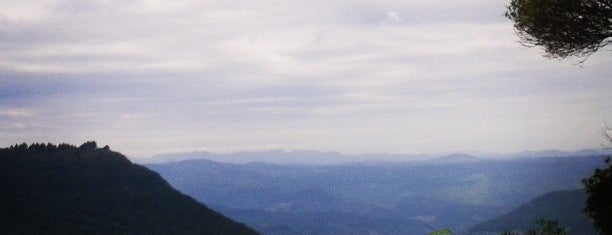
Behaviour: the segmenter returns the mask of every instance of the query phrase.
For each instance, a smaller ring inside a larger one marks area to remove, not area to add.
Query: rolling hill
[[[603,164],[603,157],[594,156],[590,157],[532,158],[493,160],[479,159],[462,155],[428,161],[411,162],[349,163],[334,165],[288,165],[261,163],[231,164],[199,159],[161,164],[149,164],[145,166],[159,173],[175,187],[217,210],[266,234],[426,234],[432,230],[447,227],[456,232],[463,232],[475,225],[497,217],[539,196],[552,191],[573,189],[581,187],[581,180],[591,174],[595,168]]]
[[[586,214],[582,213],[583,208],[585,208],[586,194],[583,189],[575,189],[577,190],[557,191],[548,193],[537,198],[515,209],[510,212],[492,220],[482,223],[473,227],[467,234],[477,235],[480,234],[499,234],[504,231],[526,231],[535,226],[534,222],[540,219],[555,220],[559,221],[559,227],[568,229],[569,234],[592,235],[598,234]]]

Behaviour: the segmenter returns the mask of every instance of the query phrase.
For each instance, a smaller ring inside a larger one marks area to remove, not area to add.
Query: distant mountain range
[[[510,157],[461,154],[438,155],[392,155],[376,154],[353,156],[332,152],[291,152],[279,151],[226,154],[196,153],[158,156],[154,160],[165,163],[148,164],[144,167],[132,163],[124,156],[105,147],[99,149],[94,141],[77,147],[64,144],[58,146],[49,144],[18,145],[0,149],[0,234],[258,234],[255,230],[235,221],[241,221],[265,234],[426,234],[437,229],[448,227],[458,234],[497,234],[501,231],[524,231],[535,226],[537,218],[556,219],[573,234],[595,234],[581,211],[585,196],[581,189],[581,179],[591,175],[596,167],[602,167],[605,151],[590,150],[568,153],[553,151],[520,153]],[[202,159],[202,157],[240,163],[225,163]],[[224,216],[199,203],[203,203],[228,216]],[[190,156],[200,159],[176,161]],[[170,185],[189,195],[185,195],[174,189]]]
[[[449,154],[451,155],[447,155],[426,160],[424,163],[433,164],[437,163],[438,164],[462,163],[468,163],[478,161],[483,159],[471,155],[463,154]]]
[[[211,160],[221,162],[242,164],[241,163],[261,162],[279,164],[296,164],[321,165],[338,164],[356,162],[387,161],[394,161],[400,159],[424,159],[436,156],[427,154],[403,155],[379,154],[348,155],[337,152],[301,151],[293,151],[289,152],[282,150],[274,150],[270,151],[250,152],[224,153],[214,153],[203,151],[179,153],[174,153],[158,155],[144,159],[134,159],[142,163],[164,163],[184,160],[201,159]]]
[[[555,220],[559,221],[559,227],[567,229],[569,234],[584,235],[594,235],[598,234],[594,228],[589,218],[582,211],[586,206],[586,194],[584,190],[578,189],[579,190],[557,191],[548,193],[533,200],[508,213],[489,221],[477,225],[470,229],[466,234],[474,235],[499,234],[505,231],[514,231],[525,232],[530,229],[536,227],[535,222],[540,219]]]
[[[174,189],[156,173],[133,163],[119,153],[111,151],[108,147],[98,148],[95,142],[88,142],[79,147],[63,144],[57,146],[49,144],[18,145],[7,148],[0,149],[0,234],[165,234],[257,234],[257,232],[212,210]]]
[[[448,227],[460,234],[476,225],[503,215],[539,196],[554,191],[582,188],[581,180],[591,175],[595,168],[603,165],[604,156],[554,157],[537,157],[505,159],[484,159],[466,155],[449,155],[422,161],[404,162],[369,161],[360,163],[339,163],[330,165],[300,164],[275,164],[256,162],[239,164],[218,162],[200,159],[158,164],[146,164],[147,167],[159,173],[175,187],[209,206],[266,234],[426,234],[432,230]]]
[[[142,164],[175,162],[177,161],[197,159],[205,159],[220,162],[242,164],[242,163],[259,162],[279,164],[290,164],[323,165],[354,163],[407,162],[420,162],[455,163],[469,161],[474,161],[480,159],[502,159],[525,158],[554,157],[599,156],[604,155],[612,155],[612,149],[586,149],[578,151],[568,152],[556,150],[530,151],[515,153],[500,154],[482,153],[478,152],[470,153],[434,154],[370,154],[350,155],[337,152],[301,151],[289,151],[278,150],[254,152],[216,153],[203,151],[174,153],[156,155],[149,158],[145,158],[133,159]]]

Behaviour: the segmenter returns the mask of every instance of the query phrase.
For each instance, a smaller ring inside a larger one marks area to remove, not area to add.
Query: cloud
[[[389,11],[388,13],[387,11],[387,17],[386,22],[389,23],[393,24],[394,23],[399,23],[403,22],[403,21],[402,17],[401,19],[398,13],[393,11]]]
[[[0,1],[0,120],[8,127],[19,121],[25,128],[3,129],[1,144],[37,140],[42,141],[79,142],[94,139],[139,156],[175,149],[243,150],[260,146],[275,146],[290,149],[305,148],[351,152],[418,152],[473,150],[507,151],[559,147],[580,147],[578,143],[594,142],[600,120],[612,115],[608,109],[611,83],[608,78],[610,58],[604,53],[593,55],[582,69],[569,63],[542,59],[537,49],[525,49],[518,45],[510,24],[503,17],[505,1],[476,0],[402,1],[276,1],[258,0],[239,3],[212,1],[72,1]],[[555,143],[555,136],[575,136]],[[502,137],[521,140],[509,144]],[[450,136],[440,129],[450,129],[454,135]]]
[[[31,111],[26,109],[8,109],[6,110],[0,110],[0,117],[11,118],[20,118],[31,117],[32,115]]]

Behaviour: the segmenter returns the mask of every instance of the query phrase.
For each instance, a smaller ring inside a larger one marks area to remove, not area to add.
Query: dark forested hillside
[[[586,195],[585,191],[581,189],[576,190],[558,191],[545,194],[529,202],[514,210],[495,219],[480,224],[471,229],[467,234],[498,234],[504,231],[526,231],[535,226],[535,221],[540,219],[555,220],[559,221],[559,227],[567,229],[570,234],[581,234],[579,235],[597,234],[588,216],[581,211],[585,208]]]
[[[141,166],[132,163],[125,157],[119,153],[111,151],[108,147],[98,148],[94,142],[88,142],[79,147],[63,144],[57,146],[49,144],[18,145],[7,148],[0,149],[0,234],[257,234],[253,230],[203,206],[190,197],[182,194],[173,188],[157,174]]]

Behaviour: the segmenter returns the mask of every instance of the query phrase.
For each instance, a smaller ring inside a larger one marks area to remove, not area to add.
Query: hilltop
[[[573,190],[568,190],[551,192],[536,198],[513,210],[501,216],[475,226],[466,234],[498,234],[504,231],[526,231],[535,226],[534,222],[542,218],[554,220],[558,220],[560,228],[568,229],[570,234],[580,234],[584,235],[597,233],[588,216],[581,211],[586,207],[585,203],[587,195],[583,189],[577,189]]]
[[[0,234],[257,234],[257,232],[239,223],[235,222],[212,210],[174,189],[157,174],[139,165],[131,163],[126,157],[119,153],[111,151],[109,147],[98,148],[95,142],[88,142],[78,147],[66,144],[55,145],[49,144],[22,144],[0,149]]]

